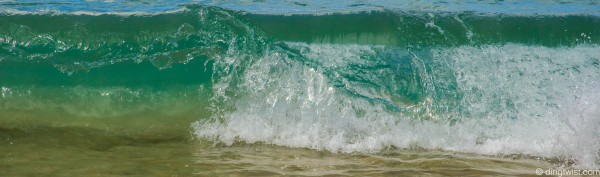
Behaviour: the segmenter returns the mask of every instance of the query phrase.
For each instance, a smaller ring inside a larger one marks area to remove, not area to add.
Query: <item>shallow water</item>
[[[232,176],[280,176],[284,175],[303,176],[473,176],[496,176],[500,175],[519,176],[532,176],[537,168],[553,168],[558,164],[542,158],[515,156],[493,156],[424,149],[418,147],[401,149],[393,148],[370,152],[352,153],[335,153],[328,151],[303,148],[294,148],[256,143],[250,144],[242,142],[226,145],[212,141],[200,140],[191,137],[189,125],[195,120],[189,118],[185,124],[185,115],[161,115],[157,113],[109,118],[74,117],[62,112],[30,112],[11,111],[0,113],[2,119],[0,151],[0,175],[5,176]]]
[[[183,142],[176,140],[113,140],[103,143],[92,142],[100,139],[89,139],[85,137],[71,138],[70,141],[79,142],[74,144],[51,142],[60,141],[49,137],[30,137],[26,139],[11,139],[12,144],[2,145],[0,149],[4,153],[0,161],[0,174],[7,176],[160,176],[279,176],[283,175],[306,176],[459,176],[534,176],[535,169],[554,167],[550,163],[533,159],[507,158],[427,150],[386,150],[375,153],[338,153],[300,148],[290,148],[270,145],[252,144],[238,144],[231,146],[216,146],[206,142]]]
[[[0,130],[2,141],[0,145],[0,175],[5,176],[164,176],[280,176],[284,175],[303,176],[481,176],[533,176],[537,168],[555,168],[557,163],[547,159],[521,156],[493,156],[434,150],[428,150],[416,147],[403,149],[391,148],[372,152],[350,153],[333,153],[329,151],[268,145],[261,143],[248,144],[243,142],[238,142],[228,146],[214,141],[198,140],[190,137],[189,123],[180,125],[168,121],[176,118],[180,124],[183,117],[154,114],[138,115],[111,119],[85,118],[66,118],[65,113],[38,113],[13,111],[0,113],[3,118],[2,125],[12,125],[12,127],[3,126]],[[43,117],[47,122],[34,121]],[[137,120],[150,119],[156,122]]]

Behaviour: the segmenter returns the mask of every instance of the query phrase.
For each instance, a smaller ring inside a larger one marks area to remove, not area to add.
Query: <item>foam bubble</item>
[[[431,112],[431,116],[460,116],[459,121],[453,123],[439,119],[414,119],[423,115],[412,112],[394,111],[372,98],[390,100],[394,93],[379,92],[381,85],[367,86],[349,82],[339,85],[332,81],[340,78],[330,69],[345,70],[345,64],[369,63],[378,52],[390,51],[383,48],[354,45],[310,45],[292,42],[290,46],[298,49],[308,57],[308,61],[283,63],[279,55],[266,55],[244,72],[240,90],[247,95],[235,100],[235,109],[226,113],[217,121],[201,121],[193,124],[197,137],[213,139],[230,145],[237,141],[265,143],[286,146],[329,150],[335,152],[373,152],[389,147],[407,148],[416,147],[493,155],[506,154],[519,154],[562,159],[575,161],[577,167],[597,167],[599,141],[598,137],[599,95],[592,90],[597,87],[600,74],[597,62],[600,50],[592,46],[580,46],[569,48],[534,47],[512,44],[497,46],[443,48],[429,50],[431,60],[438,60],[452,70],[455,77],[431,79],[455,79],[462,97],[457,97],[459,111]],[[430,108],[441,101],[430,95],[411,106]],[[370,71],[376,77],[384,77],[384,69]],[[356,96],[355,92],[347,92],[353,88],[363,89],[362,96]],[[430,81],[437,87],[442,82]],[[370,82],[384,82],[371,78]],[[434,73],[428,75],[444,76]]]

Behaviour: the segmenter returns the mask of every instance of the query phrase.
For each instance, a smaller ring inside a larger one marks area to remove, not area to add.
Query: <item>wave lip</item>
[[[345,14],[332,14],[319,16],[307,15],[278,15],[250,14],[244,15],[248,20],[271,36],[279,40],[312,43],[357,44],[364,44],[409,47],[418,47],[476,45],[486,45],[516,43],[530,45],[557,46],[573,46],[581,44],[599,44],[600,36],[600,17],[585,15],[566,15],[562,16],[548,15],[531,15],[497,14],[470,12],[449,12],[393,11],[387,10],[380,12]]]
[[[0,62],[34,63],[51,65],[64,72],[72,74],[77,71],[84,71],[120,63],[134,62],[139,63],[148,61],[157,68],[162,69],[170,68],[173,63],[184,64],[194,60],[205,60],[219,57],[234,45],[243,45],[242,40],[252,40],[255,28],[248,25],[237,13],[213,7],[193,6],[188,6],[187,10],[175,13],[141,16],[100,15],[34,14],[0,16]],[[257,43],[261,41],[252,41],[245,44]],[[240,40],[235,43],[231,41]]]
[[[469,12],[493,14],[532,15],[587,15],[600,16],[599,3],[593,0],[559,0],[548,1],[542,0],[522,1],[496,1],[492,2],[471,0],[465,1],[406,1],[384,0],[362,1],[358,0],[344,1],[331,1],[325,2],[314,0],[267,0],[259,1],[209,0],[205,1],[191,0],[156,0],[152,1],[146,0],[135,1],[123,0],[91,1],[64,0],[60,1],[34,0],[25,1],[0,1],[0,10],[4,13],[72,13],[99,14],[126,14],[130,13],[151,14],[177,10],[184,6],[193,5],[214,6],[237,11],[241,11],[254,14],[285,15],[303,14],[308,15],[323,15],[371,12],[384,10],[401,11],[440,12]]]
[[[185,10],[169,13],[125,16],[112,14],[94,15],[52,14],[38,14],[0,15],[0,61],[8,61],[48,63],[65,72],[84,71],[117,63],[132,61],[136,62],[149,61],[158,68],[164,69],[169,67],[174,63],[186,63],[192,60],[206,60],[220,56],[229,50],[232,39],[244,40],[254,34],[268,41],[286,41],[329,44],[357,44],[380,45],[409,48],[452,47],[467,45],[501,45],[511,43],[555,47],[587,44],[596,45],[600,44],[600,18],[589,16],[521,16],[476,14],[467,12],[455,13],[400,13],[387,11],[375,13],[341,14],[322,16],[308,16],[304,15],[290,16],[245,14],[213,7],[195,6],[186,6]],[[254,44],[254,40],[245,44]],[[242,28],[250,28],[248,32]]]
[[[0,13],[11,14],[45,14],[49,13],[82,14],[152,14],[176,11],[181,10],[183,6],[194,2],[195,1],[183,0],[166,1],[164,0],[150,1],[146,0],[138,1],[118,0],[96,1],[86,1],[68,0],[58,1],[36,0],[28,0],[24,1],[4,1],[0,2]]]
[[[591,0],[579,1],[575,0],[563,1],[547,1],[543,0],[521,1],[496,1],[492,2],[471,0],[465,1],[405,1],[387,0],[361,1],[357,0],[349,1],[330,1],[324,2],[316,0],[286,0],[282,1],[274,0],[267,0],[259,2],[231,1],[210,0],[199,3],[206,5],[216,6],[228,9],[243,11],[255,14],[284,15],[320,15],[341,14],[356,13],[387,10],[398,11],[445,12],[470,12],[492,14],[533,15],[587,15],[600,16],[599,6],[598,2]]]

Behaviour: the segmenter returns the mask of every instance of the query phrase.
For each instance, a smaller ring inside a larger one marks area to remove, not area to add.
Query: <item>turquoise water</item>
[[[479,164],[459,168],[484,170],[467,171],[465,175],[512,175],[533,174],[536,167],[598,168],[600,141],[600,94],[596,91],[600,83],[600,5],[594,1],[449,1],[374,1],[366,2],[268,1],[246,2],[224,1],[1,1],[0,6],[0,133],[2,152],[9,152],[0,166],[0,174],[27,175],[19,171],[46,156],[41,149],[47,148],[60,156],[76,155],[67,163],[36,174],[50,174],[73,167],[82,159],[95,159],[110,151],[116,160],[103,159],[89,163],[135,165],[145,162],[141,157],[134,163],[126,163],[126,157],[138,156],[137,151],[161,158],[149,160],[153,167],[167,168],[161,172],[121,169],[116,174],[165,175],[171,169],[181,166],[208,169],[210,173],[197,173],[193,170],[177,171],[178,175],[201,174],[244,175],[243,171],[265,175],[341,175],[397,175],[395,160],[404,161],[411,168],[420,164],[393,153],[420,154],[415,158],[431,162],[433,171],[409,173],[405,175],[460,175],[441,171],[451,168],[438,166],[457,157],[467,164]],[[298,174],[275,169],[290,162],[283,160],[261,164],[257,159],[272,158],[263,152],[255,153],[258,146],[285,158],[299,152]],[[244,165],[232,167],[233,171],[220,173],[217,166],[204,166],[202,159],[212,162],[225,162],[232,158]],[[309,167],[319,156],[339,160],[341,165],[325,169]],[[373,174],[352,171],[346,163],[370,170],[369,162],[380,160],[385,167]],[[72,174],[110,174],[110,168],[90,168]],[[509,168],[490,165],[497,158]],[[160,165],[166,158],[177,167]],[[367,156],[358,162],[350,159]],[[160,156],[160,152],[172,152],[166,156]]]

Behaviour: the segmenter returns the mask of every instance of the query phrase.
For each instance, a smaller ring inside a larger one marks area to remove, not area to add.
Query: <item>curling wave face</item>
[[[154,112],[167,116],[192,118],[172,121],[191,126],[195,137],[231,145],[236,142],[260,142],[284,146],[322,149],[337,152],[371,152],[391,147],[402,148],[414,147],[486,154],[518,154],[561,159],[582,167],[598,167],[600,96],[595,90],[600,84],[600,17],[587,15],[545,16],[468,13],[464,12],[425,12],[413,14],[401,11],[323,15],[305,15],[287,16],[250,14],[213,7],[190,5],[181,11],[161,14],[120,15],[116,14],[87,15],[65,13],[29,14],[15,13],[0,16],[0,108],[4,111],[26,111],[59,112],[63,115],[85,119],[118,121],[127,115]],[[3,129],[24,128],[15,121],[8,121]],[[340,24],[349,28],[336,29]]]

